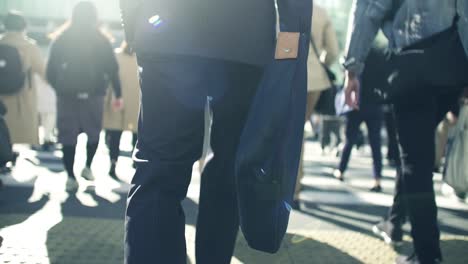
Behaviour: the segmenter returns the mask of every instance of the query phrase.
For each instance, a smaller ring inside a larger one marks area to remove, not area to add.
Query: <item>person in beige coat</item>
[[[313,10],[311,40],[308,61],[308,85],[307,102],[305,122],[309,122],[312,114],[321,94],[324,90],[329,89],[332,85],[321,63],[331,66],[339,56],[339,47],[336,34],[330,18],[325,9],[314,4]],[[294,198],[293,207],[295,209],[299,209],[299,193],[301,189],[301,181],[303,177],[303,152],[301,155],[301,160]],[[315,50],[315,49],[317,49],[318,55]]]
[[[5,117],[7,125],[10,131],[12,144],[27,144],[34,145],[39,144],[38,126],[39,126],[37,103],[37,89],[32,78],[35,73],[45,80],[45,61],[42,56],[41,52],[34,40],[30,39],[26,36],[26,30],[27,24],[25,19],[19,12],[13,11],[8,13],[5,19],[4,24],[7,33],[0,37],[0,44],[12,46],[16,48],[20,54],[23,66],[25,72],[29,72],[25,85],[18,94],[5,96],[0,96],[0,98],[4,103],[8,111]]]
[[[105,101],[104,110],[103,126],[106,132],[106,143],[109,149],[111,164],[109,174],[112,178],[117,179],[116,170],[116,166],[120,150],[120,141],[123,131],[131,131],[133,134],[133,146],[135,145],[137,137],[136,134],[137,130],[139,107],[139,80],[137,72],[138,68],[136,57],[134,53],[129,47],[126,42],[123,42],[121,47],[116,50],[116,56],[119,67],[119,73],[122,89],[122,97],[125,102],[125,104],[121,110],[115,111],[112,103],[115,96],[112,89],[108,89]]]
[[[334,28],[332,22],[325,9],[314,4],[311,38],[310,51],[308,59],[308,89],[307,102],[306,121],[309,120],[320,97],[321,92],[331,87],[332,85],[321,63],[325,64],[329,67],[335,62],[338,57],[340,52],[335,29]],[[319,54],[316,54],[313,44],[314,43]]]

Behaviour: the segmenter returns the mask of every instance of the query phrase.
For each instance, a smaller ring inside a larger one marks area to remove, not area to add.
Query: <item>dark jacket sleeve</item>
[[[111,45],[107,39],[103,42],[103,51],[102,55],[104,56],[103,60],[105,63],[105,67],[106,71],[105,73],[108,77],[114,91],[114,94],[116,98],[121,98],[122,95],[120,78],[119,75],[119,68],[117,60],[113,49]]]
[[[60,68],[60,44],[56,41],[51,45],[48,63],[47,62],[46,75],[47,80],[54,89],[56,89],[57,79],[57,70],[59,66]]]

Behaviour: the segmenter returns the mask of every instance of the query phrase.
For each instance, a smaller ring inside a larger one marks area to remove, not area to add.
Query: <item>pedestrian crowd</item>
[[[116,171],[123,131],[131,131],[136,171],[128,199],[126,218],[126,263],[141,263],[146,257],[154,257],[161,263],[185,263],[184,217],[180,204],[186,194],[193,164],[207,152],[203,142],[204,132],[210,128],[212,157],[202,172],[199,214],[197,224],[197,260],[201,263],[230,263],[239,224],[234,171],[234,159],[245,122],[265,65],[270,60],[271,37],[270,26],[274,24],[274,6],[266,1],[238,0],[239,4],[225,5],[206,0],[218,9],[215,16],[201,6],[176,11],[171,4],[161,7],[161,14],[173,14],[173,20],[167,23],[170,30],[156,31],[166,26],[163,16],[151,16],[156,4],[124,1],[121,5],[127,41],[114,50],[108,34],[101,29],[97,10],[91,2],[82,1],[76,5],[69,21],[50,35],[52,42],[46,61],[34,41],[27,37],[27,19],[19,12],[11,11],[4,18],[4,33],[0,38],[0,175],[9,173],[20,153],[13,152],[13,144],[28,144],[41,151],[61,150],[64,168],[68,176],[67,190],[76,189],[78,185],[74,167],[76,151],[86,152],[86,163],[79,176],[92,182],[95,178],[91,166],[103,130],[110,161],[109,175],[119,181]],[[369,143],[373,162],[371,192],[382,192],[383,145],[387,146],[386,163],[396,169],[394,202],[386,216],[373,226],[373,232],[389,244],[402,243],[402,226],[407,221],[411,222],[414,251],[413,255],[399,257],[395,263],[442,263],[433,178],[433,172],[441,172],[460,199],[465,199],[468,186],[466,159],[468,148],[468,6],[467,0],[355,0],[350,16],[348,38],[342,51],[331,19],[324,8],[314,3],[309,45],[305,120],[306,132],[303,138],[303,150],[307,141],[319,139],[324,155],[337,155],[339,161],[330,176],[345,182],[353,148]],[[301,210],[304,170],[304,152],[302,150],[291,209]],[[82,133],[87,135],[86,150],[77,149],[77,137]],[[207,26],[196,17],[224,20]],[[248,10],[255,13],[238,14],[243,18],[236,19],[234,10]],[[217,34],[220,43],[210,43],[210,34]],[[342,52],[345,56],[341,66],[336,63]],[[211,122],[202,122],[211,115]],[[213,211],[220,217],[214,220]],[[146,233],[150,227],[154,234]]]
[[[76,6],[70,20],[49,35],[53,43],[50,48],[48,60],[45,60],[34,40],[27,37],[27,21],[20,13],[13,11],[7,14],[4,20],[5,33],[0,40],[0,54],[6,65],[1,73],[0,98],[2,105],[2,121],[6,126],[3,130],[6,134],[1,137],[6,141],[2,146],[2,158],[1,169],[3,173],[9,172],[19,154],[12,151],[12,144],[27,144],[41,151],[54,151],[58,144],[63,154],[62,158],[65,170],[68,175],[67,188],[71,190],[78,186],[76,179],[74,164],[78,135],[84,132],[87,136],[86,150],[77,150],[86,152],[86,163],[80,175],[87,180],[94,180],[91,165],[98,146],[101,131],[105,129],[105,142],[109,150],[111,164],[109,175],[117,180],[116,167],[120,151],[120,140],[123,131],[131,131],[136,142],[136,135],[139,100],[139,84],[137,74],[138,69],[135,55],[124,41],[119,48],[114,50],[108,34],[100,29],[97,11],[92,4],[84,2]],[[14,76],[14,69],[25,75]],[[39,127],[43,128],[40,138]],[[14,89],[4,89],[4,87],[14,87]],[[16,70],[13,65],[19,65]]]

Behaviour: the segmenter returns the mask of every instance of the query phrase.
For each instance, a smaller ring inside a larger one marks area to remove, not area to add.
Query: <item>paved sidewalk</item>
[[[65,264],[80,263],[123,263],[123,219],[126,195],[129,185],[116,182],[106,174],[109,165],[105,148],[100,146],[93,168],[98,180],[92,184],[80,179],[80,188],[75,195],[65,192],[65,177],[59,157],[60,153],[43,153],[22,149],[22,155],[13,174],[2,178],[6,185],[0,192],[0,234],[4,239],[0,252],[0,263],[61,263]],[[306,177],[304,181],[305,188],[301,195],[302,211],[292,213],[290,226],[282,248],[278,254],[268,255],[250,249],[240,234],[232,263],[285,263],[352,263],[393,263],[396,254],[394,250],[375,237],[370,230],[373,224],[378,221],[392,201],[394,170],[385,167],[383,181],[384,193],[378,194],[367,192],[372,183],[371,164],[369,150],[355,152],[350,164],[350,169],[344,184],[329,176],[337,162],[336,156],[322,155],[317,143],[308,142],[306,146]],[[442,233],[442,244],[446,263],[468,264],[468,204],[457,200],[449,189],[441,186],[440,175],[436,175],[435,187],[438,193],[439,217]],[[194,264],[194,245],[199,183],[198,169],[195,165],[193,178],[188,197],[184,202],[187,219],[188,260]],[[133,172],[129,155],[125,152],[117,169],[124,182],[128,182]],[[409,227],[405,226],[406,233],[404,246],[398,249],[399,253],[411,251]],[[83,167],[84,157],[78,156],[76,168]]]

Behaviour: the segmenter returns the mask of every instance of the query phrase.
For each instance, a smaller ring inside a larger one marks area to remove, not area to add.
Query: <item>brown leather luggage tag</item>
[[[275,54],[275,59],[279,60],[288,59],[296,59],[298,56],[299,43],[300,33],[298,32],[279,32],[278,35],[277,40],[277,44]]]

